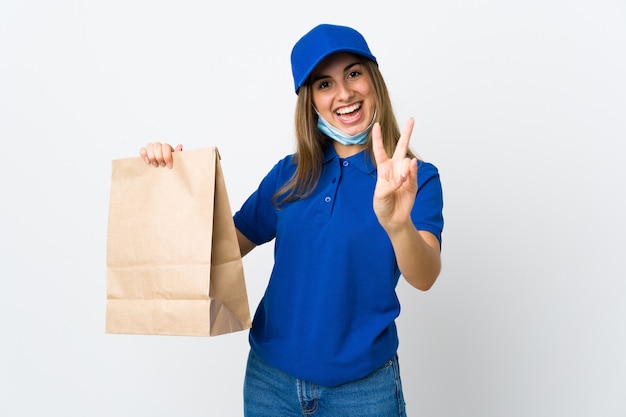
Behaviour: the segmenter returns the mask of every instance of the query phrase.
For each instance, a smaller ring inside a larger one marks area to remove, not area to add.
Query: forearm
[[[416,288],[425,291],[433,285],[439,274],[441,269],[440,248],[439,241],[432,233],[425,231],[418,231],[413,224],[409,222],[401,227],[396,228],[393,232],[388,232],[395,253],[399,268],[402,274],[409,283]]]
[[[241,255],[242,257],[249,253],[250,251],[256,247],[256,245],[252,242],[244,235],[237,229],[236,230],[236,234],[240,250]]]

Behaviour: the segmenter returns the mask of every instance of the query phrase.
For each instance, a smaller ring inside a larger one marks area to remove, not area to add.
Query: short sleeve
[[[441,244],[444,223],[443,214],[443,195],[439,172],[437,168],[431,163],[420,161],[418,165],[418,190],[411,216],[413,222],[417,229],[427,231],[435,235]]]
[[[270,241],[276,236],[277,218],[276,208],[273,203],[273,197],[276,192],[291,176],[294,170],[291,155],[278,162],[266,176],[264,177],[256,191],[250,195],[239,210],[234,214],[233,219],[237,229],[256,245],[260,245]]]

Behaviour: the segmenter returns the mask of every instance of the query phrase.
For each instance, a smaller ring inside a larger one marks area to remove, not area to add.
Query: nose
[[[338,88],[337,95],[338,99],[346,101],[347,100],[351,98],[353,93],[349,85],[346,81],[345,81],[338,84]]]

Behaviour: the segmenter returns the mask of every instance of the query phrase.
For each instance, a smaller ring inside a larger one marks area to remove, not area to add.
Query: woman
[[[395,290],[400,274],[415,288],[428,291],[440,273],[440,244],[443,225],[441,183],[435,166],[417,159],[408,147],[414,121],[410,119],[400,133],[377,61],[361,34],[349,27],[323,24],[312,29],[295,44],[291,57],[295,91],[298,96],[295,115],[297,151],[278,162],[234,216],[242,257],[257,246],[275,239],[275,264],[265,293],[257,309],[250,332],[250,351],[244,387],[245,416],[405,416],[405,408],[397,358],[398,339],[395,322],[400,310]],[[173,149],[168,144],[152,143],[139,151],[146,161],[157,166],[171,166]]]

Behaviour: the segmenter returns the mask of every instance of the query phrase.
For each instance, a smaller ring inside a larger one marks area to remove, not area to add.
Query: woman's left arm
[[[440,273],[441,267],[439,240],[430,232],[416,229],[412,223],[406,227],[389,234],[401,273],[410,284],[416,288],[425,291],[431,288]]]
[[[381,225],[387,233],[391,241],[401,273],[411,285],[421,290],[427,290],[433,285],[441,270],[440,243],[436,236],[427,231],[417,230],[410,217],[417,193],[417,159],[406,157],[408,150],[408,146],[414,123],[412,117],[405,126],[393,156],[389,158],[384,150],[380,126],[375,124],[372,131],[373,149],[378,173],[373,202],[374,211]]]

